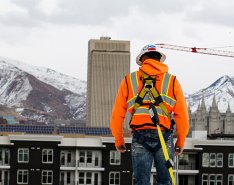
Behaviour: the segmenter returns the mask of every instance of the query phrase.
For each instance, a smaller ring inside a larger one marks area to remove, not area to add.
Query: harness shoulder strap
[[[171,120],[171,116],[166,106],[164,105],[162,97],[160,95],[155,87],[156,77],[154,76],[150,76],[145,73],[146,72],[141,71],[144,80],[143,81],[143,87],[137,97],[134,106],[134,112],[136,111],[138,107],[142,105],[145,96],[148,92],[148,94],[151,99],[152,103],[153,103],[160,106],[160,107],[164,112],[169,119]]]

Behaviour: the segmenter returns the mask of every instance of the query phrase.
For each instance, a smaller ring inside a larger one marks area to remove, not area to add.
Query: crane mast
[[[156,44],[157,46],[161,48],[174,50],[181,51],[197,53],[203,54],[214,55],[226,57],[230,57],[234,58],[234,52],[232,51],[227,51],[214,49],[206,48],[189,47],[179,46],[175,45],[165,44],[159,43],[161,44]]]

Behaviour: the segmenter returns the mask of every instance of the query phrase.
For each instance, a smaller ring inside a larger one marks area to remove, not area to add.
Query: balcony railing
[[[81,183],[80,184],[78,180],[78,182],[72,181],[69,182],[65,181],[61,181],[60,180],[59,185],[78,185],[82,184],[82,185],[86,184],[86,181],[85,181]],[[101,185],[101,181],[96,181],[92,180],[89,184],[96,185]]]
[[[61,167],[75,167],[76,165],[76,160],[66,161],[61,161],[60,159],[60,163]]]
[[[76,167],[76,163],[77,165],[77,167],[85,167],[98,168],[102,167],[102,160],[90,160],[82,161],[76,160],[78,161],[74,160],[70,160],[72,161],[67,162],[69,161],[60,161],[60,166],[63,167]]]
[[[84,181],[80,182],[79,181],[75,184],[78,185],[84,185],[88,184],[95,185],[100,185],[103,183],[100,181],[96,181],[92,180],[91,182],[86,183],[86,181],[82,182]]]
[[[102,160],[92,160],[88,161],[90,160],[83,161],[79,161],[78,159],[77,164],[77,166],[80,167],[87,167],[98,168],[102,167]]]
[[[5,159],[4,159],[0,161],[0,166],[8,166],[9,164],[9,160],[5,161]],[[0,183],[0,185],[1,185],[1,184]]]
[[[187,163],[189,164],[179,164],[178,169],[181,170],[196,170],[196,164],[192,163]]]
[[[68,181],[70,182],[66,181],[60,181],[59,185],[75,185],[76,184],[75,181]]]

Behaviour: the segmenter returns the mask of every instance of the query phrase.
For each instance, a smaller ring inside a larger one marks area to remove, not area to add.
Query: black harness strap
[[[149,151],[153,154],[157,152],[161,147],[161,143],[158,137],[157,139],[155,138],[147,137],[141,134],[137,131],[134,131],[133,134],[133,138],[135,138],[137,143],[141,144],[145,149]],[[170,137],[171,133],[172,132],[168,131],[163,134],[163,135],[165,142],[167,142],[169,137]],[[157,145],[155,147],[151,147],[148,143],[149,142],[157,142]]]
[[[130,127],[131,128],[134,130],[137,128],[140,128],[146,126],[151,126],[155,127],[155,124],[151,123],[143,123],[145,124],[137,125],[131,124]]]

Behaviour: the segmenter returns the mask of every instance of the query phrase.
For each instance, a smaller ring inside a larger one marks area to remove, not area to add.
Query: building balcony
[[[60,166],[63,167],[76,167],[76,160],[66,161],[62,161],[61,159],[60,164]]]
[[[196,168],[196,164],[192,163],[187,163],[189,164],[179,164],[178,169],[181,170],[198,170]]]
[[[86,161],[72,160],[68,162],[66,161],[64,161],[60,163],[60,169],[63,170],[75,170],[79,169],[80,171],[80,169],[85,170],[92,169],[96,171],[102,171],[105,169],[102,166],[102,160],[94,160]]]
[[[88,160],[86,161],[77,161],[77,167],[87,167],[91,168],[89,167],[94,168],[98,168],[102,167],[102,160],[89,160],[91,161]]]
[[[94,181],[94,180],[90,181],[88,183],[86,178],[86,182],[82,180],[81,182],[78,181],[78,182],[76,182],[76,185],[81,185],[82,184],[82,185],[88,184],[88,185],[90,184],[90,185],[101,185],[102,183],[101,181]],[[86,182],[87,182],[87,183]]]
[[[0,166],[7,166],[11,164],[9,162],[1,161],[0,162]]]
[[[76,182],[74,181],[61,181],[60,180],[59,185],[76,185]]]

